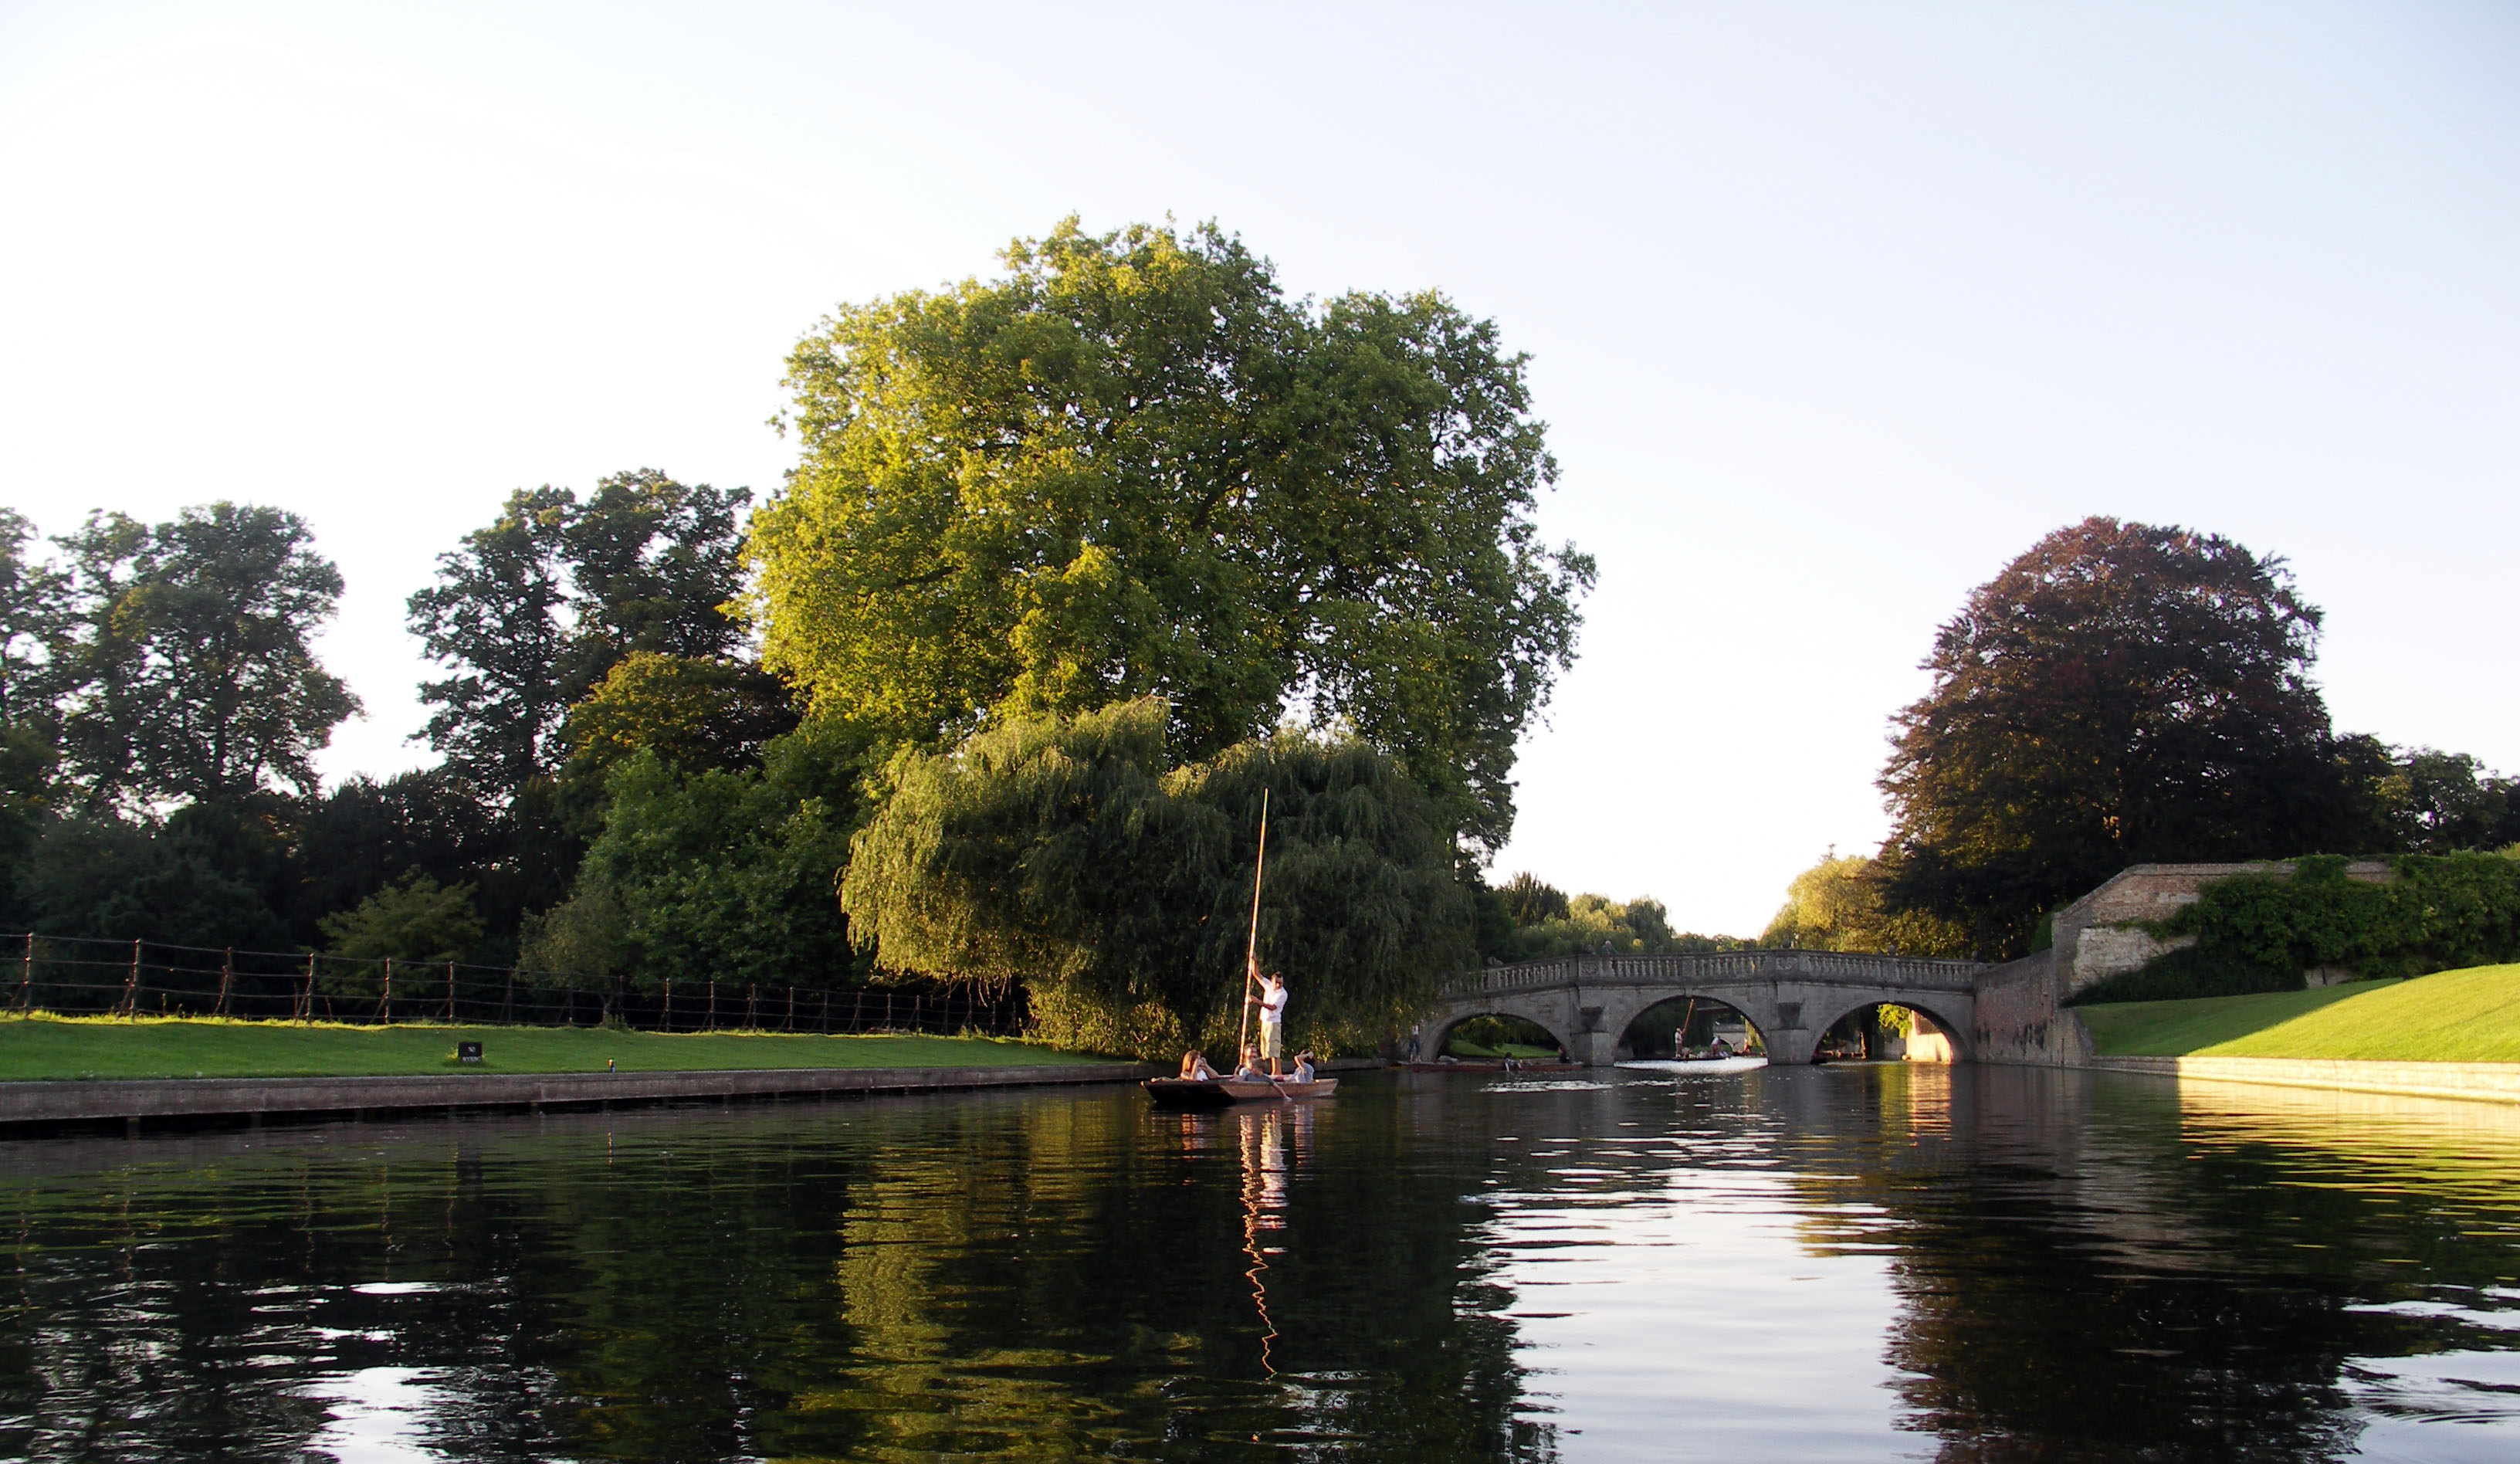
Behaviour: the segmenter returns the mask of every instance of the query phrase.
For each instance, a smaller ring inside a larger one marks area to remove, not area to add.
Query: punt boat
[[[1148,1078],[1141,1084],[1156,1106],[1178,1108],[1220,1108],[1241,1103],[1297,1100],[1330,1096],[1337,1088],[1337,1078],[1318,1077],[1309,1082],[1231,1079]]]

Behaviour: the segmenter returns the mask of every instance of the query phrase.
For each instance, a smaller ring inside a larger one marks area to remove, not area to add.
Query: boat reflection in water
[[[739,1109],[544,1116],[10,1143],[0,1192],[14,1254],[0,1325],[0,1458],[914,1459],[985,1456],[1483,1461],[1881,1458],[2137,1460],[2520,1458],[2520,1110],[1968,1065],[1859,1064],[1723,1072],[1696,1062],[1668,1070],[1351,1078],[1334,1101],[1166,1112],[1129,1086]]]

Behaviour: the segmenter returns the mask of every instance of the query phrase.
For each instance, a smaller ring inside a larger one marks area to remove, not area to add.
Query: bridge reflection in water
[[[1539,1025],[1583,1064],[1601,1067],[1621,1059],[1620,1039],[1639,1016],[1658,1004],[1692,997],[1729,1006],[1746,1018],[1778,1065],[1810,1064],[1822,1034],[1847,1015],[1887,1003],[1922,1013],[1949,1039],[1955,1060],[1970,1058],[1978,979],[1989,969],[1980,962],[1797,950],[1759,950],[1694,954],[1563,957],[1490,967],[1449,983],[1422,1021],[1429,1051],[1440,1052],[1449,1029],[1476,1016],[1515,1017]]]

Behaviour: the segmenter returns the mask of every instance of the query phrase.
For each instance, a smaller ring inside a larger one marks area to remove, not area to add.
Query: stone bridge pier
[[[1981,963],[1800,950],[1758,950],[1700,954],[1553,958],[1487,968],[1450,983],[1422,1019],[1427,1053],[1439,1052],[1452,1028],[1475,1016],[1504,1015],[1526,1019],[1549,1030],[1579,1062],[1603,1067],[1623,1057],[1620,1042],[1634,1019],[1659,1002],[1691,996],[1739,1010],[1759,1034],[1774,1064],[1809,1064],[1822,1035],[1840,1019],[1861,1008],[1891,1002],[1920,1012],[1950,1039],[1956,1061],[1974,1057],[1976,983]]]

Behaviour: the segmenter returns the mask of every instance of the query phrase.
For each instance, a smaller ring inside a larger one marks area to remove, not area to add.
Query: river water
[[[2018,1069],[1844,1066],[1789,1071],[1352,1077],[1334,1101],[1195,1117],[1154,1112],[1117,1088],[6,1143],[0,1196],[15,1264],[0,1330],[0,1455],[40,1459],[483,1460],[607,1459],[2065,1460],[2520,1459],[2520,1115],[2484,1105],[2422,1104]]]

